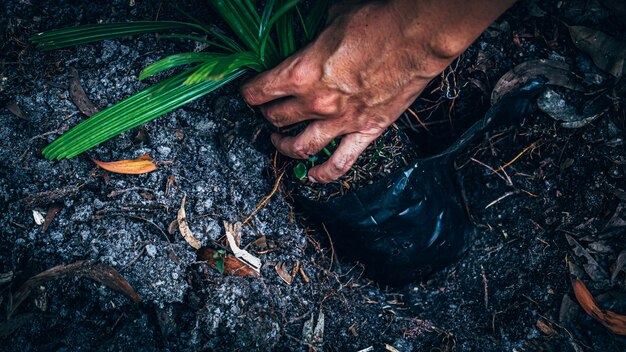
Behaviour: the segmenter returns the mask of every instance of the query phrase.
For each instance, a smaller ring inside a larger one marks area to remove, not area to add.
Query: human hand
[[[385,2],[342,6],[341,11],[331,9],[329,24],[315,41],[274,68],[253,78],[242,87],[242,93],[247,103],[260,106],[261,112],[275,126],[282,127],[309,120],[308,126],[297,136],[289,136],[279,133],[271,134],[272,143],[282,154],[298,159],[307,159],[320,151],[335,138],[342,137],[340,144],[329,160],[309,170],[309,180],[326,184],[345,174],[368,145],[372,142],[409,107],[426,85],[469,45],[476,35],[468,40],[452,40],[433,31],[440,25],[427,7],[414,6],[414,1],[396,0]],[[447,0],[453,3],[460,0]]]

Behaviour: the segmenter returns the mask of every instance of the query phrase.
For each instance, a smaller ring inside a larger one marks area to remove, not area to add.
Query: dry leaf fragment
[[[583,309],[589,316],[595,319],[614,333],[620,335],[626,335],[626,316],[608,310],[604,310],[600,308],[582,280],[575,278],[572,281],[573,288],[576,298]]]
[[[18,290],[14,293],[12,305],[8,310],[8,316],[10,317],[24,300],[27,298],[33,289],[40,286],[51,279],[56,279],[74,276],[80,276],[89,278],[98,282],[114,290],[126,295],[135,303],[141,302],[141,297],[136,293],[132,287],[121,275],[117,270],[111,267],[105,266],[94,261],[79,261],[71,264],[56,266],[32,277],[22,284]]]
[[[142,156],[138,158],[130,160],[124,160],[109,162],[104,162],[94,159],[90,159],[95,163],[101,168],[110,172],[121,174],[144,174],[153,171],[157,170],[156,164],[152,160],[154,159],[147,153]]]
[[[320,310],[319,314],[317,318],[317,323],[315,323],[315,316],[316,315],[312,314],[310,319],[305,322],[303,326],[303,331],[302,336],[303,342],[317,348],[319,350],[323,343],[324,326],[325,324],[323,311]]]
[[[10,271],[5,273],[0,273],[0,285],[3,284],[7,283],[12,281],[13,277],[13,273],[14,272]]]
[[[251,254],[247,251],[239,248],[236,242],[236,237],[241,238],[241,233],[242,223],[238,222],[234,224],[231,224],[224,220],[224,224],[227,241],[230,249],[236,258],[249,266],[258,273],[260,273],[260,269],[262,265],[262,263],[260,259]]]
[[[386,343],[385,344],[385,348],[387,351],[394,352],[399,352],[399,350],[394,347],[393,346]]]
[[[78,72],[73,66],[70,71],[70,95],[72,100],[79,110],[82,113],[89,117],[95,114],[99,111],[93,104],[89,99],[82,86],[81,87],[80,78]]]
[[[45,219],[43,213],[38,210],[33,209],[32,212],[33,218],[36,224],[38,225],[42,225],[45,221]]]
[[[614,283],[619,273],[623,268],[626,263],[626,250],[622,250],[619,254],[616,261],[615,267],[612,273],[611,278],[611,283]]]
[[[55,217],[62,208],[61,204],[57,203],[50,206],[46,215],[44,221],[42,228],[42,234],[46,232],[50,224],[51,224]]]
[[[28,122],[28,119],[17,103],[14,101],[12,101],[6,106],[9,111],[16,116],[24,120],[27,120]]]
[[[539,319],[536,323],[537,328],[547,335],[554,335],[556,332],[553,328],[544,322],[543,320]]]
[[[177,219],[179,230],[181,234],[188,244],[195,249],[200,249],[201,245],[200,241],[194,237],[191,231],[187,222],[186,213],[185,211],[186,193],[185,193],[181,202],[181,205],[178,211]]]
[[[547,80],[547,84],[555,85],[577,91],[585,91],[579,80],[572,72],[570,66],[565,63],[552,60],[541,59],[524,62],[516,66],[501,77],[496,84],[491,94],[491,104],[493,105],[508,93],[515,91],[534,80],[541,79]]]
[[[252,268],[231,255],[224,255],[222,257],[224,261],[223,266],[223,270],[224,274],[236,276],[257,276],[260,274]],[[201,248],[198,252],[198,259],[206,261],[212,268],[218,270],[217,263],[216,263],[219,258],[218,251],[212,249],[206,248]]]
[[[293,282],[293,277],[296,276],[289,273],[289,272],[285,266],[285,262],[278,262],[274,268],[279,277],[288,285],[291,285]]]
[[[598,30],[582,26],[569,26],[568,28],[572,40],[575,46],[580,50],[588,54],[591,58],[597,67],[605,71],[618,78],[622,76],[625,70],[626,50],[626,42],[617,39]]]

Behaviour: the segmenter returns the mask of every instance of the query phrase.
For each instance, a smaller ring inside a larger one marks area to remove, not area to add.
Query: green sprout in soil
[[[298,7],[299,0],[268,0],[262,10],[258,12],[255,0],[208,0],[209,4],[213,7],[235,35],[234,39],[185,13],[194,22],[156,21],[94,24],[48,31],[34,35],[30,39],[40,49],[46,51],[103,40],[147,33],[159,33],[159,38],[191,40],[206,44],[211,51],[178,53],[159,60],[145,68],[139,76],[140,81],[166,70],[183,67],[182,71],[96,114],[79,124],[44,148],[43,155],[50,159],[71,158],[90,149],[111,138],[150,121],[181,106],[201,97],[233,81],[249,71],[261,72],[271,68],[296,51],[296,47],[312,40],[316,33],[328,1],[314,1],[308,15],[304,17]],[[296,42],[296,35],[299,31],[303,33],[302,41]]]
[[[221,249],[213,253],[213,259],[217,259],[215,261],[216,269],[217,269],[219,273],[223,275],[224,271],[225,259],[226,251]]]
[[[308,169],[314,167],[317,161],[325,155],[327,158],[331,158],[332,153],[330,149],[334,150],[337,146],[337,142],[333,139],[326,147],[322,148],[321,152],[310,157],[308,160],[299,162],[296,165],[293,169],[295,178],[299,180],[304,180],[308,173]]]

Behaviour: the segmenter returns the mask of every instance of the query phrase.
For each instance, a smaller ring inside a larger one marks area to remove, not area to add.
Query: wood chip
[[[42,234],[46,232],[49,226],[52,222],[58,213],[62,208],[62,204],[58,203],[50,206],[46,215],[44,221],[42,228]]]
[[[70,95],[72,100],[79,110],[80,112],[89,117],[95,114],[99,111],[88,98],[80,82],[80,78],[78,72],[75,68],[70,68]]]
[[[555,330],[543,321],[544,320],[539,319],[536,323],[537,328],[543,332],[545,334],[550,336],[555,334],[556,332]]]
[[[200,249],[201,245],[200,241],[195,238],[189,227],[186,216],[185,207],[186,197],[186,193],[185,193],[181,202],[181,205],[178,211],[177,219],[179,231],[185,240],[189,245],[195,249]]]

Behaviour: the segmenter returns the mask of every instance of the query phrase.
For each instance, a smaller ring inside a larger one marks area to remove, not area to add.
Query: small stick
[[[330,243],[331,251],[331,259],[330,264],[328,270],[330,272],[332,268],[334,256],[335,254],[333,243],[330,235],[324,223],[322,223],[323,228],[327,235]]]
[[[508,192],[506,193],[502,196],[488,204],[485,208],[486,209],[487,209],[492,206],[504,199],[508,197],[517,193],[512,191],[513,192]]]
[[[489,300],[488,299],[488,284],[486,275],[485,270],[482,264],[479,266],[481,267],[481,271],[484,289],[484,298],[485,308],[488,309]]]
[[[529,150],[534,150],[536,146],[536,142],[534,142],[529,145],[529,146],[525,148],[517,155],[511,160],[505,164],[501,166],[495,171],[494,172],[500,171],[514,163],[516,161]]]
[[[283,171],[277,179],[275,183],[274,187],[270,193],[261,201],[253,212],[244,220],[243,224],[247,224],[248,221],[261,209],[266,205],[276,192],[278,189],[280,185],[281,180],[285,173],[284,169]]]
[[[478,160],[473,157],[471,157],[470,160],[484,167],[485,167],[491,171],[503,180],[508,184],[509,180],[500,174],[500,173],[490,166]]]
[[[430,131],[428,128],[415,112],[410,108],[408,108],[407,111],[412,115],[413,115],[418,122],[426,131],[430,133]]]

